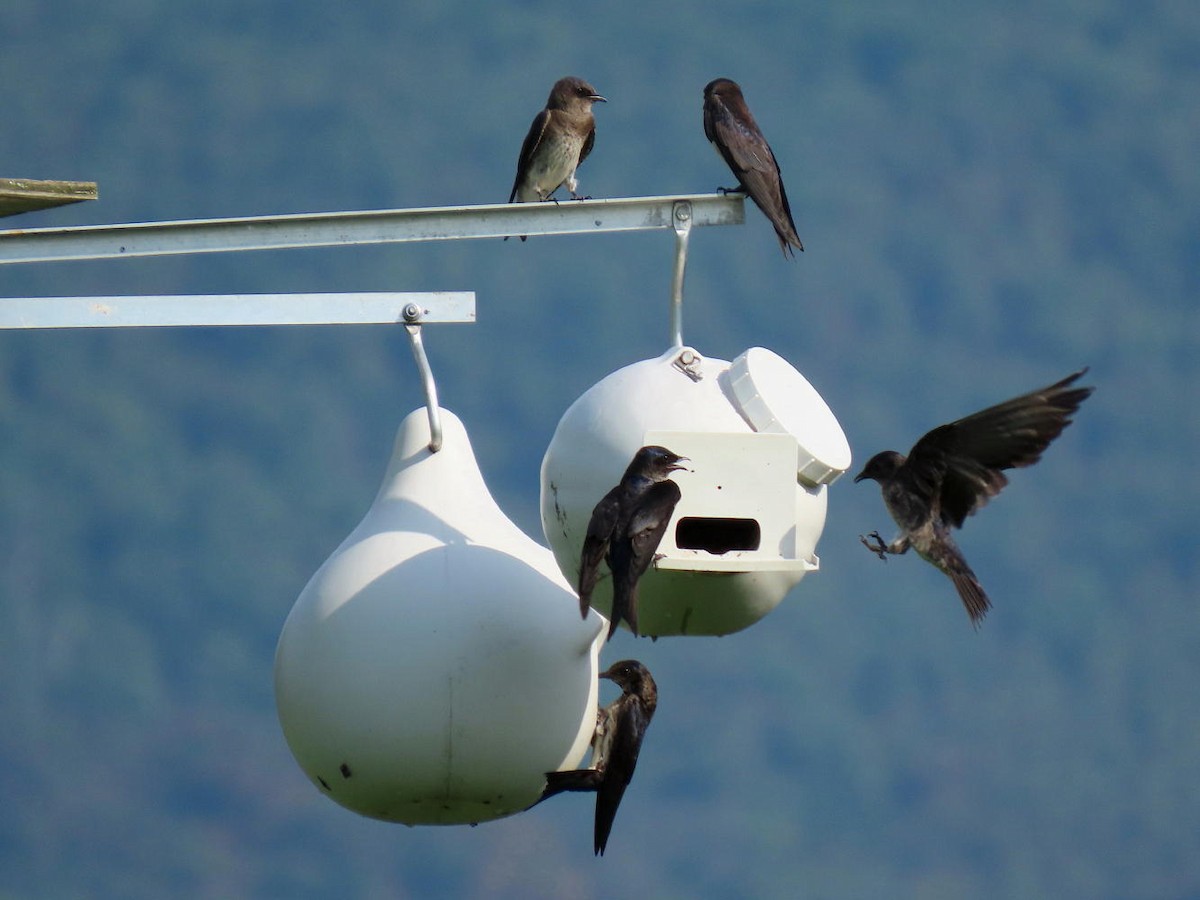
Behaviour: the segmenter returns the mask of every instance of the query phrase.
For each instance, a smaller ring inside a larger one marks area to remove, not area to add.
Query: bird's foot
[[[887,545],[877,531],[873,531],[868,535],[859,535],[859,539],[865,547],[875,554],[882,560],[886,562],[888,549]],[[873,538],[876,543],[872,544],[869,538]]]
[[[727,195],[731,193],[744,193],[744,190],[740,185],[735,187],[717,187],[717,192],[723,195]]]
[[[571,192],[571,197],[573,200],[580,201],[590,200],[593,199],[591,195],[579,195],[574,192]]]

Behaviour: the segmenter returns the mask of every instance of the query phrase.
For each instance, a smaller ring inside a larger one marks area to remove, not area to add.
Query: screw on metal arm
[[[423,344],[421,334],[421,321],[424,312],[416,303],[409,303],[403,309],[403,315],[414,358],[421,377],[426,398],[431,438],[428,446],[431,452],[436,453],[442,448],[443,435],[435,380]]]
[[[688,241],[693,222],[692,207],[689,201],[680,200],[673,203],[672,222],[676,238],[675,257],[672,284],[671,309],[671,338],[673,347],[682,347],[682,310],[683,286],[686,263]]]

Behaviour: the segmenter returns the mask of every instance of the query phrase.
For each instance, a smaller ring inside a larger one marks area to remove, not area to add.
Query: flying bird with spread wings
[[[951,528],[961,528],[967,516],[976,512],[1009,483],[1004,470],[1029,466],[1038,461],[1043,451],[1059,436],[1093,388],[1072,386],[1086,372],[1086,368],[1058,382],[933,429],[916,442],[907,456],[888,449],[873,456],[853,481],[874,480],[880,485],[884,503],[901,532],[889,545],[875,532],[859,538],[870,550],[886,561],[886,554],[904,554],[910,547],[952,580],[973,624],[977,626],[991,606],[990,600],[953,539]]]

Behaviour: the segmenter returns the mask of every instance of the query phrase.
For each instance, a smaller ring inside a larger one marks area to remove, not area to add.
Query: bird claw
[[[581,201],[590,200],[594,198],[590,195],[581,196],[573,192],[572,191],[571,196],[572,200]]]
[[[860,542],[883,561],[887,562],[887,546],[878,532],[874,531],[867,535],[859,535]],[[873,545],[868,538],[873,538],[877,542]]]

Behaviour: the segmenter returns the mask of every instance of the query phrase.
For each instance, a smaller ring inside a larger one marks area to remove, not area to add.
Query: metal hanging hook
[[[442,448],[443,434],[435,380],[423,345],[421,333],[421,321],[424,311],[415,303],[408,303],[402,311],[414,358],[421,377],[426,399],[430,431],[429,451],[436,453]]]
[[[683,286],[686,263],[688,241],[693,221],[691,202],[682,200],[674,202],[672,210],[672,223],[676,238],[674,268],[672,282],[671,311],[671,338],[673,347],[682,347],[682,312]]]

